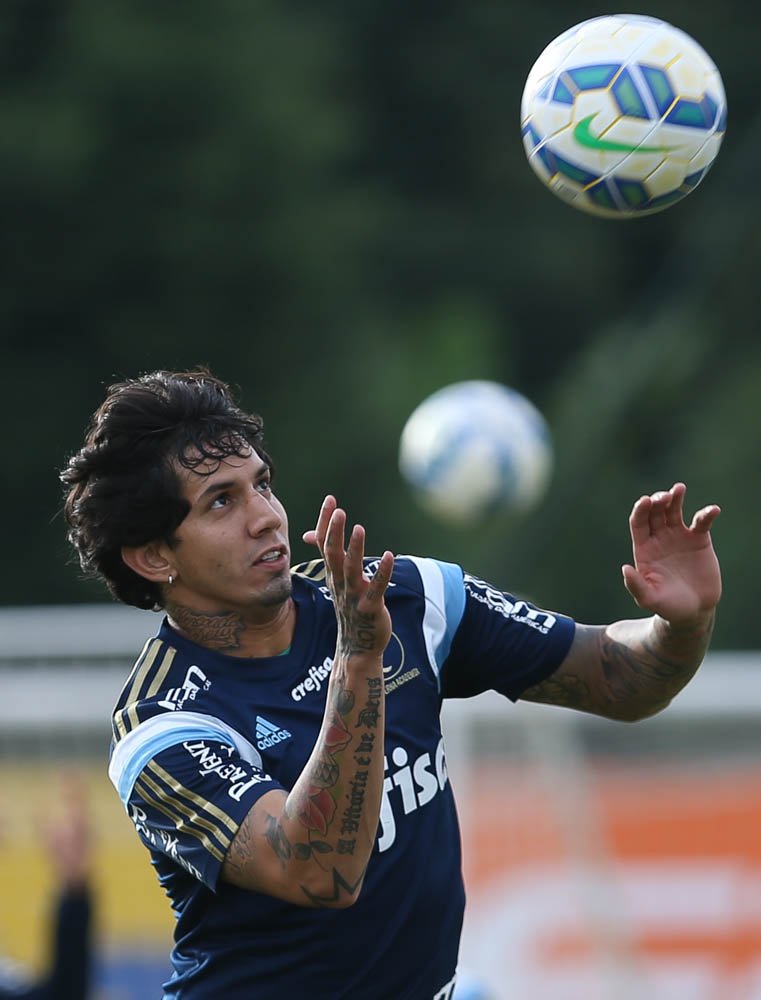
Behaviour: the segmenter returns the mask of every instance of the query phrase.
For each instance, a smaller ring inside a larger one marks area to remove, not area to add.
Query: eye
[[[257,482],[255,487],[259,492],[266,493],[270,493],[272,486],[272,480],[271,473],[267,472]]]
[[[230,499],[229,493],[221,493],[214,497],[210,504],[210,509],[213,510],[223,509],[229,503]]]

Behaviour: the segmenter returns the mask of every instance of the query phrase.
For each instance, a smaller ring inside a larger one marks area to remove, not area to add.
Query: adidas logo
[[[273,724],[261,716],[257,716],[256,721],[256,738],[257,746],[260,750],[264,750],[292,737],[292,735],[287,729],[281,728]]]

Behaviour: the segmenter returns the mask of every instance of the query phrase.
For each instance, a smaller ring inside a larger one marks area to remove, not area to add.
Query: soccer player
[[[719,507],[707,506],[684,524],[684,484],[638,499],[630,517],[634,564],[623,567],[624,583],[647,616],[603,626],[584,625],[510,595],[446,562],[416,556],[368,558],[362,526],[348,527],[346,514],[329,495],[303,541],[316,546],[319,558],[291,568],[286,510],[273,491],[273,463],[264,448],[261,419],[240,409],[226,384],[204,371],[159,372],[114,384],[93,416],[83,444],[62,473],[69,538],[85,571],[100,576],[120,601],[165,613],[157,635],[146,643],[115,705],[109,774],[177,915],[172,976],[164,986],[164,998],[288,1000],[448,1000],[454,988],[464,902],[458,826],[439,720],[442,700],[494,689],[509,697],[563,705],[615,719],[638,720],[663,708],[694,674],[708,646],[722,582],[709,531]]]

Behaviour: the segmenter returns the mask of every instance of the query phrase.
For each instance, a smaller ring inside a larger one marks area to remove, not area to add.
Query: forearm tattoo
[[[552,676],[523,693],[526,699],[569,707],[613,717],[624,717],[650,714],[665,705],[691,678],[702,660],[710,633],[680,635],[671,629],[661,638],[653,631],[633,633],[624,640],[610,636],[603,628],[591,630],[584,640],[584,645]]]
[[[339,652],[348,657],[366,652],[372,652],[376,647],[377,627],[376,616],[372,613],[362,612],[354,605],[350,604],[336,610],[339,627]]]
[[[622,701],[637,698],[650,692],[662,693],[669,688],[671,682],[685,674],[692,675],[685,663],[665,658],[661,655],[653,644],[643,641],[632,647],[614,640],[603,633],[601,640],[601,658],[602,670],[613,700]]]
[[[523,699],[582,710],[592,710],[592,702],[590,686],[581,676],[574,674],[567,670],[563,671],[527,689],[523,694]]]
[[[246,817],[238,829],[225,859],[225,866],[230,872],[238,876],[244,876],[247,869],[254,859],[254,837],[250,821],[250,817]]]
[[[314,893],[303,881],[300,888],[314,906],[328,906],[337,901],[343,893],[354,894],[364,878],[364,869],[357,875],[355,868],[350,875],[329,863],[329,855],[351,859],[356,856],[358,837],[363,836],[372,844],[377,827],[377,809],[366,816],[366,799],[371,782],[371,766],[381,752],[382,738],[378,741],[375,730],[381,723],[382,677],[369,677],[366,700],[354,719],[355,695],[345,687],[337,687],[331,719],[323,727],[315,756],[286,801],[284,819],[297,821],[304,834],[296,840],[286,834],[282,820],[268,814],[265,834],[266,840],[283,867],[294,858],[300,861],[311,861],[330,874],[332,885],[330,893],[324,897]]]

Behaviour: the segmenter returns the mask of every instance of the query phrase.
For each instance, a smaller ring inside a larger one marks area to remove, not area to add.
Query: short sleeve
[[[260,757],[244,756],[235,742],[199,725],[195,733],[192,726],[183,728],[181,738],[166,745],[166,740],[148,746],[132,745],[129,759],[123,753],[115,760],[124,740],[112,756],[109,774],[143,843],[150,849],[165,854],[210,889],[215,889],[226,854],[241,823],[255,802],[265,793],[283,787],[263,770]],[[141,725],[131,735],[140,735]]]
[[[488,690],[495,690],[516,701],[525,690],[550,676],[565,658],[574,635],[575,623],[570,617],[545,610],[505,592],[475,577],[464,574],[465,607],[441,673],[442,696],[446,698],[470,697]]]

